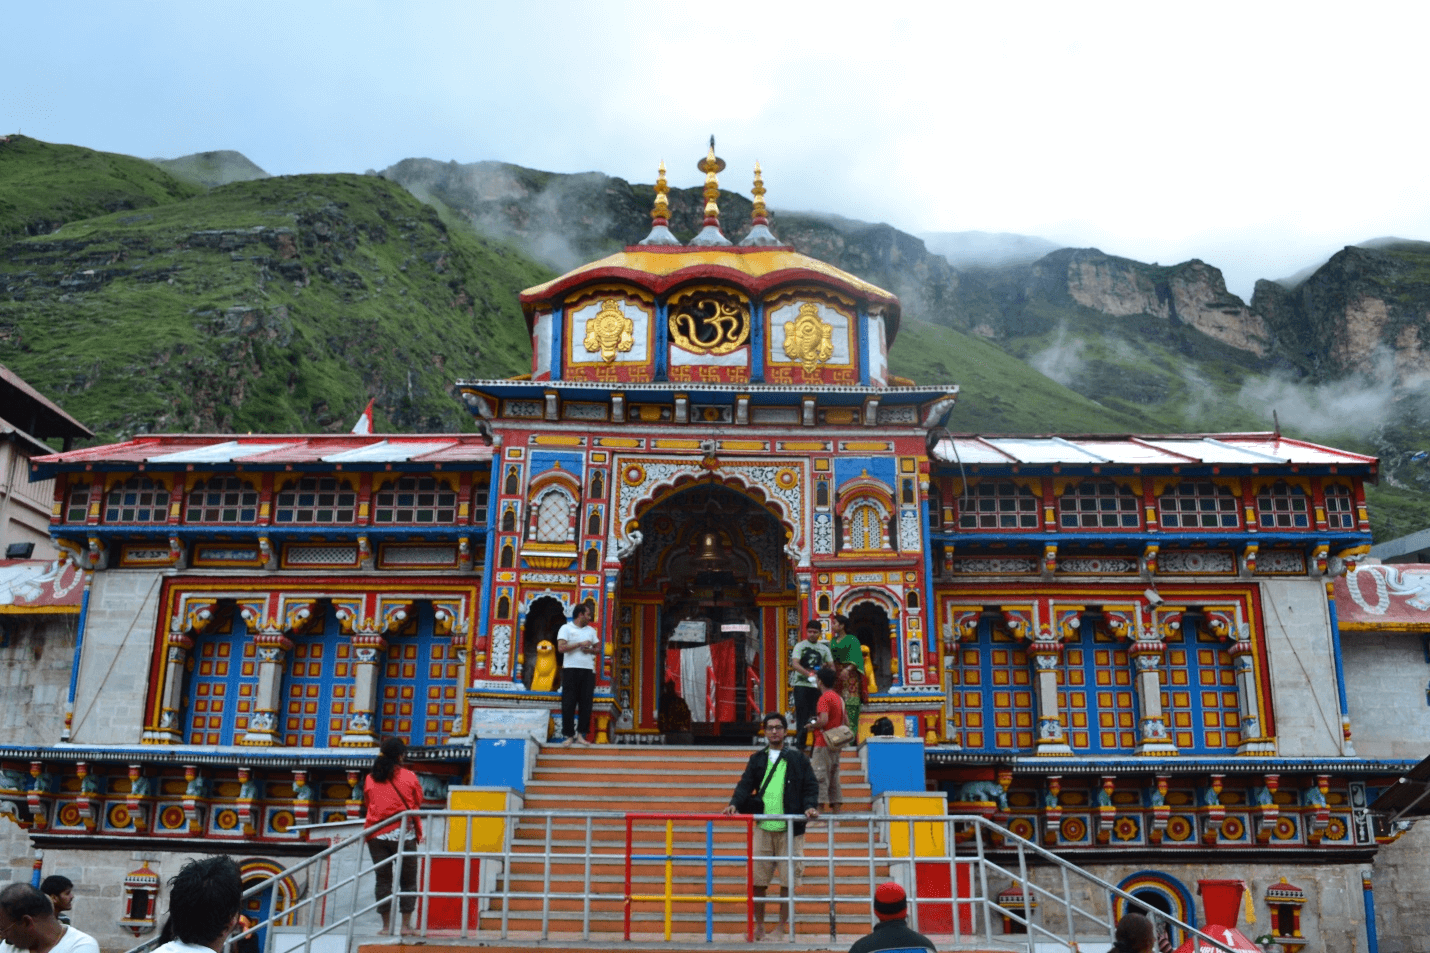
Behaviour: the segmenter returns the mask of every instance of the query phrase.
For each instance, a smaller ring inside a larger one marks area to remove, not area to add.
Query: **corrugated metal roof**
[[[126,442],[37,457],[32,461],[41,467],[61,469],[78,465],[111,464],[185,465],[239,463],[249,466],[331,463],[483,462],[492,458],[491,448],[482,436],[474,434],[430,435],[271,435],[234,437],[230,435],[161,435],[141,437]]]
[[[1210,434],[1126,436],[1071,435],[1008,436],[963,434],[946,436],[936,444],[933,456],[941,462],[969,465],[987,464],[1052,465],[1148,465],[1152,466],[1205,465],[1347,465],[1376,466],[1376,458],[1268,434]]]

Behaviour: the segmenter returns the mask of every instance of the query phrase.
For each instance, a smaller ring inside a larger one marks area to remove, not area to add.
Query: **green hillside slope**
[[[1161,429],[1155,421],[1126,411],[1109,409],[1053,381],[989,343],[947,327],[905,318],[889,355],[891,372],[924,383],[957,383],[961,394],[947,425],[954,432],[997,433],[1033,433],[1066,432],[1082,433],[1135,432]]]
[[[173,159],[150,159],[152,163],[184,182],[207,188],[243,181],[250,181],[269,177],[267,173],[241,153],[233,150],[219,150],[197,153]]]
[[[16,134],[0,138],[0,224],[0,238],[47,234],[66,222],[124,210],[143,209],[184,199],[201,191],[143,160],[67,145],[51,144]]]
[[[333,175],[275,178],[226,186],[179,202],[72,223],[54,234],[15,241],[0,252],[0,359],[108,440],[144,431],[306,431],[347,429],[370,397],[376,397],[379,426],[399,430],[469,429],[469,415],[453,395],[452,381],[464,377],[508,376],[529,370],[529,345],[514,291],[550,275],[502,244],[448,230],[435,213],[398,186],[375,177]]]

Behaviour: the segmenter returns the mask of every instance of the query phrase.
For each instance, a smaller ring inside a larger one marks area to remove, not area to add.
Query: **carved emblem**
[[[612,299],[604,301],[598,313],[587,321],[583,345],[588,352],[599,352],[603,361],[613,363],[618,352],[630,352],[633,346],[634,322],[621,311],[618,300]]]
[[[825,322],[819,317],[817,305],[810,303],[801,304],[796,320],[784,323],[785,335],[783,350],[788,357],[801,363],[806,373],[813,372],[819,364],[827,362],[833,354],[832,334],[833,326]]]
[[[723,355],[732,352],[747,341],[750,329],[746,310],[736,301],[704,295],[684,305],[672,314],[669,320],[671,339],[680,347],[700,354]]]

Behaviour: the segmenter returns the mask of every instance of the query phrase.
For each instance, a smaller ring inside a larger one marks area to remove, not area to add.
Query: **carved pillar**
[[[294,645],[280,629],[263,629],[254,636],[258,664],[258,680],[253,713],[250,717],[246,734],[238,740],[238,744],[264,746],[280,744],[281,740],[280,728],[282,698],[281,694],[286,654]]]
[[[149,815],[152,805],[152,780],[142,774],[142,764],[129,764],[128,775],[130,782],[130,790],[126,797],[126,808],[136,831],[141,833],[149,830]]]
[[[180,712],[182,707],[185,673],[194,638],[207,630],[216,618],[217,604],[216,600],[189,601],[182,602],[179,612],[171,619],[166,643],[165,674],[158,725],[156,729],[146,733],[145,742],[171,744],[183,743],[184,735]]]
[[[352,636],[354,680],[352,710],[339,744],[343,746],[374,746],[379,742],[376,733],[379,677],[388,645],[387,640],[376,632],[354,632]]]
[[[349,795],[345,803],[345,811],[347,820],[355,820],[363,815],[363,802],[362,789],[360,785],[360,778],[361,772],[350,768],[346,773],[346,782],[349,787]]]
[[[199,834],[203,833],[208,791],[207,782],[195,764],[184,765],[186,786],[182,804],[186,820],[187,829],[190,834]]]
[[[1263,776],[1263,784],[1253,789],[1253,817],[1256,842],[1268,845],[1280,819],[1280,810],[1275,798],[1279,785],[1279,775],[1269,773]]]
[[[1113,799],[1113,795],[1115,788],[1115,776],[1105,775],[1100,777],[1100,783],[1095,796],[1095,803],[1097,807],[1097,824],[1096,841],[1101,844],[1108,844],[1116,823],[1116,809]]]
[[[255,803],[259,798],[259,783],[253,776],[252,768],[248,766],[238,766],[237,771],[240,789],[236,804],[236,808],[244,836],[252,836],[257,826]]]
[[[1209,785],[1201,790],[1199,812],[1202,818],[1201,841],[1207,845],[1214,845],[1217,841],[1221,826],[1226,816],[1225,807],[1221,804],[1220,796],[1223,786],[1224,774],[1212,774]]]
[[[1066,740],[1064,717],[1058,706],[1058,670],[1061,658],[1062,644],[1054,640],[1038,640],[1028,646],[1034,662],[1035,694],[1038,712],[1036,754],[1040,756],[1069,755],[1074,754]]]
[[[314,791],[308,780],[308,771],[304,769],[293,769],[293,809],[296,826],[303,826],[310,823],[314,796]],[[307,840],[309,835],[307,830],[298,831],[299,840]]]
[[[1167,804],[1166,797],[1170,779],[1170,775],[1158,775],[1148,795],[1148,799],[1151,812],[1148,821],[1147,837],[1150,843],[1157,844],[1161,843],[1170,817],[1170,808]]]
[[[1060,801],[1061,783],[1061,776],[1052,775],[1047,778],[1047,789],[1044,795],[1044,823],[1043,842],[1048,845],[1056,845],[1062,821],[1063,813]]]
[[[80,782],[79,792],[76,802],[86,831],[92,833],[96,828],[98,820],[98,812],[101,802],[98,796],[103,793],[100,781],[89,769],[87,762],[76,762],[76,772]]]
[[[1275,739],[1265,736],[1260,719],[1259,696],[1255,671],[1255,648],[1250,638],[1250,626],[1238,620],[1231,610],[1219,610],[1208,613],[1208,627],[1216,636],[1231,642],[1229,653],[1233,661],[1238,694],[1238,707],[1240,739],[1237,755],[1270,755],[1276,753]]]
[[[1161,666],[1165,658],[1166,645],[1160,640],[1146,640],[1132,643],[1129,650],[1135,672],[1135,685],[1140,705],[1141,715],[1136,753],[1140,755],[1174,755],[1178,753],[1167,727],[1161,699]]]

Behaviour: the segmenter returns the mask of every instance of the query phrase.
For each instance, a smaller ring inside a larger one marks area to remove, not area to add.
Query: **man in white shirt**
[[[226,856],[214,856],[188,861],[169,882],[169,914],[160,937],[168,940],[152,953],[222,953],[224,944],[240,922],[240,911],[243,889],[241,873],[233,860]]]
[[[574,744],[588,745],[595,681],[595,669],[600,640],[599,632],[591,625],[595,610],[590,603],[582,603],[573,610],[571,620],[559,629],[557,639],[557,648],[564,658],[562,673],[562,747],[569,747]]]
[[[98,943],[90,936],[56,919],[51,901],[38,889],[28,884],[14,883],[0,890],[0,946],[0,953],[99,953]]]

